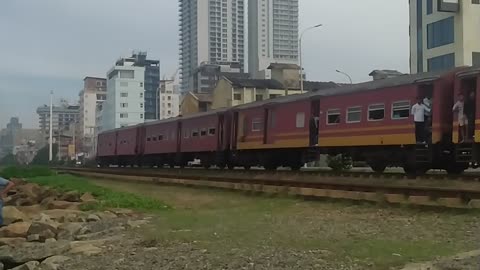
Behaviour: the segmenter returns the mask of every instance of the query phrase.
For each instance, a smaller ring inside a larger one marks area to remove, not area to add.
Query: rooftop
[[[268,79],[248,79],[240,78],[232,76],[224,76],[227,80],[231,82],[233,87],[247,87],[251,88],[270,89],[282,89],[284,88],[283,84],[276,80]]]

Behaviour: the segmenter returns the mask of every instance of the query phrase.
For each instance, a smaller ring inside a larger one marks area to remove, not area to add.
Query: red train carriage
[[[180,122],[178,118],[173,118],[165,120],[147,123],[140,127],[142,129],[143,139],[143,145],[141,145],[142,151],[142,163],[146,165],[155,166],[162,166],[166,164],[174,167],[180,142],[178,129],[179,129]]]
[[[118,165],[122,166],[131,165],[135,165],[139,163],[141,156],[141,150],[140,146],[142,142],[142,135],[140,134],[141,130],[138,126],[131,126],[101,133],[98,137],[98,152],[97,156],[101,165]]]
[[[431,168],[438,168],[447,169],[451,171],[456,169],[451,154],[452,149],[451,136],[452,127],[451,123],[452,115],[451,110],[453,90],[453,73],[429,73],[414,75],[405,75],[400,77],[365,83],[320,92],[320,134],[318,143],[322,151],[332,154],[343,153],[349,154],[356,160],[366,160],[373,170],[381,172],[388,166],[400,166],[410,173],[424,172]],[[411,106],[416,103],[417,97],[431,96],[433,101],[432,108],[432,121],[426,144],[417,144],[415,140],[415,130],[413,118],[410,114]]]
[[[453,120],[453,141],[456,145],[456,150],[455,154],[457,162],[466,164],[476,168],[479,166],[480,158],[480,110],[477,109],[480,99],[479,95],[480,91],[480,68],[476,67],[472,67],[470,68],[466,68],[458,72],[455,77],[455,101],[458,100],[460,94],[464,95],[464,110],[466,118],[461,120],[465,122],[465,127],[460,127],[459,122],[458,113],[454,113],[455,116]],[[462,128],[464,129],[462,133],[459,132]]]
[[[178,127],[181,134],[179,149],[179,165],[186,165],[190,161],[196,159],[200,159],[203,166],[207,168],[213,165],[224,167],[228,165],[229,136],[230,136],[230,117],[226,110],[217,110],[215,111],[184,117],[180,119],[181,125]]]
[[[248,168],[251,166],[262,166],[269,170],[273,170],[280,166],[290,167],[293,169],[300,169],[304,163],[315,160],[318,156],[316,150],[311,147],[316,145],[310,140],[312,131],[316,134],[318,130],[310,130],[311,102],[308,95],[294,95],[240,106],[234,108],[232,146],[232,160],[235,165],[239,165]]]

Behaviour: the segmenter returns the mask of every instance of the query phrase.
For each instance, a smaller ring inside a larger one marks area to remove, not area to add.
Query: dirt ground
[[[96,266],[94,258],[71,265],[72,269],[155,269],[402,269],[407,263],[433,261],[478,248],[479,212],[472,212],[432,209],[415,209],[366,204],[353,204],[349,202],[317,201],[306,201],[296,198],[270,197],[216,190],[134,184],[104,180],[94,182],[116,190],[132,192],[159,199],[172,206],[172,210],[155,213],[150,225],[124,237],[122,241],[111,246],[109,252],[101,257],[98,262],[105,260],[112,262],[112,267]],[[440,261],[438,270],[469,269],[464,265],[459,268],[452,263]],[[476,264],[475,259],[470,259],[470,265]]]

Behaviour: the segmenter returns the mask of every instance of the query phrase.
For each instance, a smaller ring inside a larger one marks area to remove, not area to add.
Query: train
[[[99,166],[186,166],[194,160],[200,160],[203,167],[233,168],[238,167],[263,167],[267,170],[275,170],[280,167],[287,167],[297,171],[306,163],[317,160],[321,154],[349,156],[352,160],[365,162],[376,172],[382,173],[387,167],[402,167],[407,174],[422,174],[431,169],[442,169],[451,174],[459,174],[469,167],[478,167],[480,154],[480,110],[475,110],[471,139],[461,138],[458,114],[451,109],[461,93],[465,96],[472,92],[477,93],[480,88],[480,68],[470,67],[460,67],[453,70],[403,75],[396,77],[281,97],[201,113],[145,123],[111,130],[100,133],[97,140],[97,162]],[[415,138],[415,127],[411,109],[418,98],[432,97],[431,114],[425,143],[418,143]],[[475,108],[480,98],[475,94]]]

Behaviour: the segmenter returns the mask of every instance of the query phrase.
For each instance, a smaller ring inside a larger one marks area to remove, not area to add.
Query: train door
[[[224,131],[225,115],[223,114],[218,114],[217,138],[218,145],[217,148],[218,151],[222,151],[224,148]]]
[[[472,77],[464,78],[461,82],[461,90],[464,97],[464,113],[465,115],[464,124],[466,127],[464,131],[464,135],[463,142],[474,142],[475,129],[476,111],[478,97],[477,94],[479,86],[478,85],[478,79],[476,75]]]
[[[309,130],[310,146],[317,146],[319,142],[319,133],[320,105],[320,100],[314,100],[312,101],[311,102],[311,110],[309,120]]]
[[[432,143],[432,128],[434,120],[435,110],[433,105],[433,101],[435,100],[436,103],[442,102],[444,100],[440,97],[437,101],[436,97],[434,98],[434,82],[420,84],[417,89],[417,97],[421,98],[424,105],[430,109],[430,112],[426,112],[425,116],[423,136],[425,141],[430,144]],[[437,111],[436,115],[437,114],[439,116]],[[434,106],[437,107],[439,106]]]
[[[181,152],[181,148],[182,136],[183,133],[182,128],[182,122],[180,121],[178,121],[176,127],[177,130],[176,135],[176,152],[178,156]]]
[[[239,112],[234,112],[233,118],[232,129],[231,144],[232,150],[236,150],[237,148],[237,144],[239,129]]]

